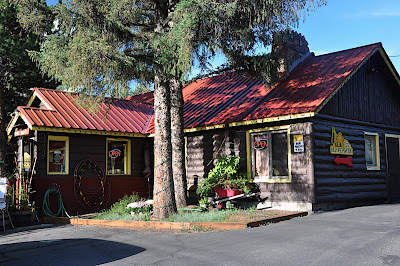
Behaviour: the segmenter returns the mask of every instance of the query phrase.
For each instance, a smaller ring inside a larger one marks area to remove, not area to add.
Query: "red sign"
[[[340,158],[338,155],[334,160],[334,162],[338,165],[342,164],[352,167],[353,165],[352,160],[352,156],[348,156],[343,158]]]
[[[268,139],[259,139],[261,140],[254,141],[253,144],[253,148],[257,150],[261,150],[267,147],[268,147]]]
[[[114,150],[110,150],[109,153],[109,157],[114,158],[120,157],[121,155],[121,151],[118,149],[112,149]]]

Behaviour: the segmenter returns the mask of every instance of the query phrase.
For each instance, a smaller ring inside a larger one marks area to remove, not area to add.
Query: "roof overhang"
[[[37,131],[56,132],[63,133],[84,134],[113,136],[134,137],[145,138],[149,135],[140,133],[122,132],[107,131],[95,130],[87,130],[83,129],[65,128],[48,127],[40,126],[34,126],[30,129]]]

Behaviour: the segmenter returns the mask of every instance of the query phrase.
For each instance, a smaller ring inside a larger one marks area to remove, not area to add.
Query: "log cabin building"
[[[340,208],[400,200],[400,78],[380,42],[373,44],[318,56],[309,52],[306,39],[295,32],[284,46],[276,45],[272,49],[284,49],[287,55],[282,61],[281,72],[282,79],[272,87],[266,87],[261,80],[236,73],[229,73],[210,77],[195,81],[183,88],[188,188],[193,186],[196,178],[201,180],[216,163],[216,158],[228,155],[241,156],[241,168],[249,172],[260,187],[265,206],[289,210],[304,210],[308,211]],[[7,130],[10,138],[19,143],[18,157],[21,167],[34,172],[35,203],[39,206],[48,187],[56,183],[59,187],[67,210],[73,214],[109,206],[119,198],[134,191],[145,197],[151,195],[152,170],[153,97],[152,92],[126,98],[106,101],[98,105],[98,112],[93,114],[78,106],[74,100],[78,95],[55,90],[35,88],[26,106],[19,106]]]

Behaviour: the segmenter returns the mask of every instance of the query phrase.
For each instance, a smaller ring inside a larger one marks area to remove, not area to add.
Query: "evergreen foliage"
[[[48,75],[42,75],[37,67],[28,55],[28,50],[39,50],[39,45],[37,36],[24,30],[19,23],[17,17],[17,12],[13,5],[11,0],[0,0],[0,111],[0,160],[5,160],[6,140],[5,128],[11,117],[11,113],[15,110],[18,105],[24,105],[30,95],[29,89],[33,87],[41,87],[54,88],[57,84],[46,76]],[[14,164],[12,160],[6,160],[7,164],[11,170]]]
[[[174,190],[184,188],[180,193],[185,193],[184,177],[183,140],[183,104],[181,87],[196,60],[202,69],[208,69],[210,60],[219,52],[225,54],[230,62],[219,71],[234,71],[245,72],[261,77],[270,85],[277,78],[273,71],[277,65],[276,58],[266,53],[257,55],[257,47],[271,45],[273,33],[295,26],[308,13],[325,2],[325,0],[255,0],[251,1],[227,0],[62,0],[54,7],[47,6],[44,0],[14,0],[20,9],[20,19],[24,26],[33,30],[44,39],[39,52],[31,52],[31,55],[44,72],[62,82],[64,87],[96,96],[99,102],[107,95],[115,96],[117,91],[127,86],[131,80],[154,83],[155,89],[154,97],[155,113],[155,157],[154,214],[159,220],[176,211]],[[178,174],[180,178],[175,177],[175,168],[179,168]],[[97,104],[91,98],[87,104]],[[172,168],[174,168],[174,183],[172,180]]]

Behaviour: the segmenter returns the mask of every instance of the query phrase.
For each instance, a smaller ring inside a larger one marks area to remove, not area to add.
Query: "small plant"
[[[209,204],[209,202],[208,198],[204,197],[203,198],[199,200],[199,204],[201,208],[208,208]]]
[[[251,177],[246,173],[240,172],[240,167],[239,163],[240,157],[234,156],[229,157],[224,157],[218,160],[217,164],[215,166],[208,174],[207,178],[201,181],[196,192],[202,197],[206,197],[210,195],[213,190],[214,189],[219,187],[227,189],[237,189],[242,190],[246,193],[249,193],[253,187],[253,181]]]

